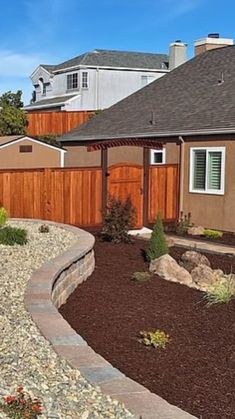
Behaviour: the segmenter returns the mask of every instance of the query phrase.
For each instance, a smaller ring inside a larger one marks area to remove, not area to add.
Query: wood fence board
[[[163,165],[161,166],[151,166],[149,174],[149,194],[148,217],[150,223],[155,221],[157,213],[160,212],[164,221],[177,220],[177,213],[178,191],[178,165]]]
[[[92,111],[68,111],[70,112],[62,111],[52,111],[48,112],[42,111],[28,111],[27,114],[27,119],[28,123],[27,128],[27,134],[31,136],[37,136],[47,134],[61,135],[66,133],[78,126],[87,121],[94,112]]]

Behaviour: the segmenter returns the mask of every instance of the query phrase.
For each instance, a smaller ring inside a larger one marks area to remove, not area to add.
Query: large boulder
[[[193,227],[189,227],[187,231],[187,232],[189,235],[198,236],[198,235],[201,236],[204,234],[204,229],[205,231],[204,227],[200,226],[195,226]]]
[[[180,266],[178,264],[170,255],[167,254],[151,261],[150,266],[150,272],[157,274],[164,279],[169,281],[176,282],[187,285],[191,287],[193,286],[192,278],[190,274],[187,270]]]
[[[221,272],[215,271],[214,271],[208,266],[204,264],[201,264],[193,269],[191,272],[191,276],[193,281],[200,289],[205,290],[209,288],[211,286],[216,282],[218,281],[221,276]]]
[[[186,251],[181,257],[180,263],[179,264],[190,273],[191,273],[193,269],[200,265],[204,265],[210,267],[210,262],[207,257],[198,252],[194,251]]]

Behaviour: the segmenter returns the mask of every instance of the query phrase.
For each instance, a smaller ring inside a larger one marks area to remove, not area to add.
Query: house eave
[[[94,69],[113,70],[131,71],[146,72],[165,73],[167,73],[171,71],[169,69],[155,68],[137,68],[127,67],[109,66],[89,65],[80,64],[75,66],[65,68],[56,70],[53,71],[53,74],[57,74],[64,73],[71,71],[83,69]]]
[[[159,138],[187,136],[194,136],[211,135],[216,134],[214,135],[225,134],[235,134],[235,127],[233,128],[226,128],[210,129],[192,130],[170,131],[155,132],[147,133],[135,133],[129,134],[131,133],[112,135],[96,135],[88,136],[78,135],[76,139],[74,134],[70,137],[64,138],[66,139],[61,138],[61,142],[91,141],[112,140],[124,139],[133,138],[153,138],[151,137]]]

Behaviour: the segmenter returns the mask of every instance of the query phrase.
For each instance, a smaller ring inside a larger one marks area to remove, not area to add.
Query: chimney
[[[210,50],[227,46],[235,44],[233,39],[221,38],[220,37],[219,33],[211,33],[205,38],[200,39],[196,41],[195,41],[194,45],[195,51],[195,56],[207,51]]]
[[[176,41],[170,44],[169,51],[169,69],[172,70],[187,61],[187,44],[184,43],[180,40],[176,40]]]

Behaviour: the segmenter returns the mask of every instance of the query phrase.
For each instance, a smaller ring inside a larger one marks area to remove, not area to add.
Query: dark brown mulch
[[[148,267],[142,256],[142,249],[146,248],[148,242],[137,240],[132,245],[115,245],[97,242],[95,247],[96,261],[96,268],[91,278],[77,288],[65,305],[61,307],[60,312],[77,332],[82,335],[92,347],[96,351],[127,375],[170,402],[202,419],[235,419],[235,412],[233,402],[234,390],[235,344],[234,337],[235,327],[234,323],[235,301],[225,305],[207,307],[202,299],[202,293],[184,286],[166,281],[156,276],[144,283],[137,283],[131,280],[132,272],[148,270]],[[166,331],[172,339],[165,350],[144,347],[137,339],[140,330],[158,329]],[[235,258],[208,255],[214,268],[221,268],[228,272],[235,269]],[[184,249],[173,248],[171,252],[174,257],[179,258]]]

